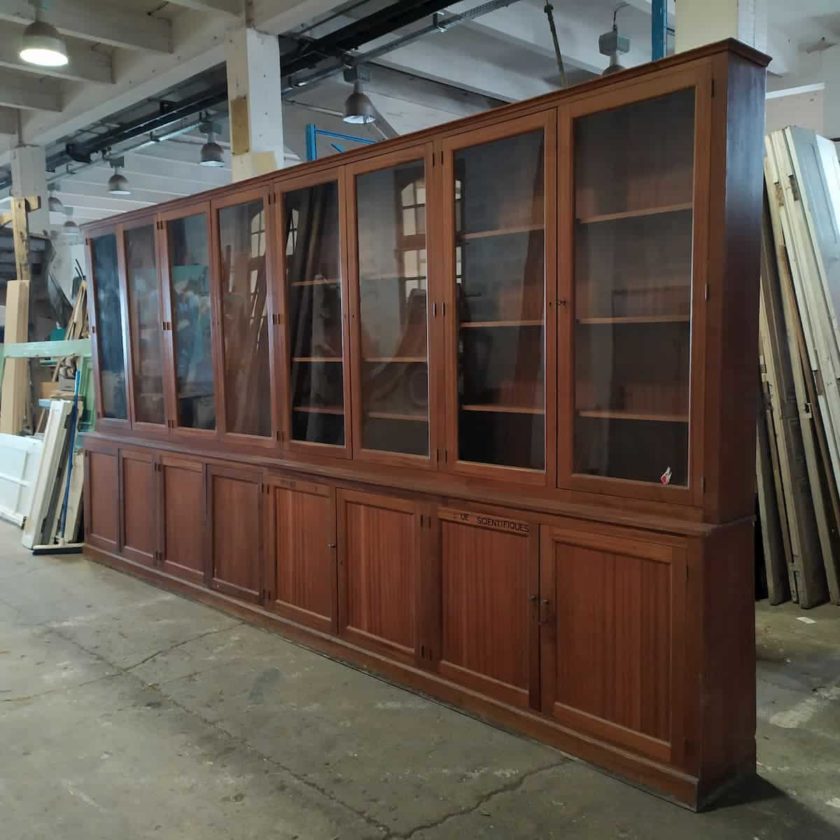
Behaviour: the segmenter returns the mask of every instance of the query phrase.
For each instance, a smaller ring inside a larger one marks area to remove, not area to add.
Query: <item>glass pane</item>
[[[165,423],[165,413],[162,368],[162,339],[160,301],[156,258],[154,225],[150,224],[125,231],[124,238],[132,356],[135,413],[137,421],[160,424]]]
[[[179,426],[191,428],[215,429],[215,406],[211,330],[212,314],[209,282],[208,243],[208,225],[205,213],[168,221],[167,228],[173,315],[173,333],[176,369],[177,421]]]
[[[221,298],[224,345],[225,409],[227,432],[269,437],[272,431],[267,310],[265,213],[262,199],[219,209],[218,216],[222,293]]]
[[[580,473],[678,485],[687,485],[691,320],[694,91],[687,90],[579,119],[575,126],[575,367],[576,371],[574,469]]]
[[[427,299],[425,208],[425,171],[423,161],[413,161],[399,166],[362,175],[357,178],[358,255],[362,360],[362,444],[364,448],[419,455],[429,455],[428,400]]]
[[[97,341],[101,387],[102,413],[105,418],[127,419],[126,375],[123,342],[123,329],[117,256],[117,243],[115,234],[106,234],[92,240],[93,272],[95,283],[96,322],[98,336]]]
[[[339,248],[338,184],[332,182],[287,193],[284,197],[285,234],[290,346],[290,379],[292,399],[291,435],[293,440],[343,446],[345,441],[344,411],[341,278]]]
[[[459,150],[454,156],[456,224],[456,273],[459,329],[458,338],[459,460],[541,470],[545,467],[544,298],[544,138],[541,130]]]

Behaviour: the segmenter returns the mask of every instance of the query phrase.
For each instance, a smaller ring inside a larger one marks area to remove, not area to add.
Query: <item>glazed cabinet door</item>
[[[267,569],[267,599],[270,606],[286,618],[325,632],[337,632],[337,603],[336,528],[334,490],[327,485],[291,477],[269,476],[266,483]]]
[[[104,444],[93,449],[88,442],[86,446],[86,463],[84,499],[85,533],[85,542],[95,547],[114,553],[119,552],[119,512],[120,496],[118,451]]]
[[[276,421],[272,363],[270,319],[272,315],[270,261],[268,253],[268,191],[257,187],[213,202],[215,262],[218,279],[218,320],[221,336],[221,367],[219,403],[224,409],[216,420],[226,441],[266,446],[274,446]]]
[[[561,414],[572,421],[561,430],[561,480],[572,488],[688,504],[699,498],[702,433],[702,340],[705,319],[710,78],[702,72],[681,70],[637,86],[632,94],[612,91],[574,103],[561,112],[561,139],[570,149],[562,176],[570,212],[561,214],[562,297],[573,302],[561,312],[561,332],[568,343],[558,351],[568,362],[560,396]]]
[[[437,447],[436,422],[440,416],[429,374],[441,365],[429,329],[432,313],[428,254],[435,227],[427,223],[427,205],[431,205],[431,145],[410,148],[347,168],[350,259],[353,375],[354,458],[426,466],[434,465]]]
[[[259,602],[263,599],[262,534],[262,476],[260,470],[253,470],[210,465],[207,469],[210,554],[210,566],[208,570],[208,583],[211,588],[243,600]]]
[[[218,329],[213,300],[213,269],[210,256],[210,209],[208,203],[200,203],[189,208],[164,214],[158,221],[161,239],[164,298],[164,321],[167,350],[167,385],[172,413],[167,422],[183,438],[206,438],[214,435],[217,427],[216,373],[217,355],[215,348]]]
[[[154,217],[120,228],[122,244],[127,307],[128,313],[129,354],[132,418],[132,427],[143,432],[159,435],[165,433],[167,415],[164,386],[164,353],[163,316],[160,286],[158,247]]]
[[[93,233],[86,241],[88,260],[92,287],[90,297],[91,334],[94,339],[94,371],[98,387],[96,397],[97,418],[103,426],[126,426],[129,418],[129,399],[126,374],[125,290],[123,285],[118,234],[114,228]]]
[[[540,597],[542,711],[574,729],[664,762],[679,762],[683,745],[683,663],[687,654],[684,635],[687,547],[680,539],[623,528],[571,522],[567,525],[544,526],[541,542]]]
[[[203,462],[176,455],[161,454],[159,458],[160,504],[160,560],[164,571],[196,583],[204,583],[207,571],[207,547],[205,469]]]
[[[152,451],[144,449],[120,449],[119,456],[121,553],[127,559],[150,566],[155,565],[158,557],[158,500],[157,459]]]
[[[443,157],[446,296],[443,302],[447,353],[447,462],[459,471],[543,484],[554,474],[555,402],[546,396],[546,383],[554,383],[554,344],[556,160],[555,110],[443,139]]]
[[[513,706],[539,708],[539,658],[537,614],[539,527],[507,511],[439,507],[432,522],[437,550],[430,554],[427,563],[432,573],[424,587],[425,600],[430,604],[428,628],[423,647],[428,647],[435,668],[445,678]]]
[[[346,240],[343,207],[345,199],[343,176],[325,181],[311,178],[281,182],[276,204],[279,223],[279,276],[282,280],[283,361],[281,367],[284,382],[283,419],[283,438],[286,445],[301,452],[322,452],[347,458],[350,453],[350,402],[348,360],[349,337],[347,311],[347,281],[344,252]]]
[[[337,493],[339,570],[339,634],[349,641],[403,661],[415,662],[418,643],[419,560],[421,553],[420,508],[415,501],[387,495],[341,490]]]

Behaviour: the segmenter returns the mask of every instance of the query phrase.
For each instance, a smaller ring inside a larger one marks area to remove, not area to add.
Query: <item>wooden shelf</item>
[[[690,323],[690,316],[686,315],[642,315],[640,316],[591,317],[582,317],[577,319],[577,323],[584,325],[594,325],[613,324],[618,325],[647,324]]]
[[[401,412],[379,411],[367,411],[365,413],[368,418],[375,419],[406,421],[428,423],[428,418],[427,414],[417,414]]]
[[[688,211],[693,210],[693,202],[684,203],[634,210],[630,210],[613,213],[593,215],[578,218],[577,222],[581,224],[592,224],[665,214]]]
[[[460,406],[461,410],[475,412],[498,413],[544,415],[544,409],[524,406],[518,406],[495,404],[465,404]]]
[[[509,235],[514,235],[538,231],[544,231],[544,224],[534,224],[532,225],[516,226],[466,233],[461,233],[457,234],[457,239],[461,241],[466,241],[485,238]]]
[[[342,357],[328,357],[292,357],[292,361],[296,363],[340,363],[343,361]]]
[[[586,409],[577,411],[579,417],[632,421],[645,421],[675,423],[687,423],[689,419],[687,414],[667,414],[617,410]]]
[[[543,327],[543,320],[501,320],[499,321],[479,321],[461,322],[460,327],[466,329],[516,327]]]
[[[426,364],[427,360],[426,356],[396,356],[394,357],[374,357],[364,358],[362,362],[369,363],[401,363]]]
[[[340,283],[340,279],[314,279],[316,280],[297,281],[289,284],[293,287],[317,286],[332,285],[336,285]]]
[[[295,406],[292,411],[303,413],[325,414],[334,415],[343,415],[344,411],[342,407],[338,406]]]

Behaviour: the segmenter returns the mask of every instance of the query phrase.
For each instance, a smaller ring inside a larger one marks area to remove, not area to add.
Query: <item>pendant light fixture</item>
[[[343,121],[350,124],[366,125],[376,121],[376,110],[372,102],[363,90],[363,80],[368,80],[369,76],[361,67],[354,65],[344,70],[344,79],[354,84],[354,91],[345,99]]]
[[[219,129],[218,125],[210,121],[200,122],[199,129],[207,136],[207,140],[203,145],[201,149],[200,165],[208,167],[220,167],[224,166],[224,155],[222,147],[215,140],[215,136]]]
[[[62,235],[69,240],[77,240],[80,234],[80,229],[77,223],[73,219],[73,207],[65,207],[65,213],[67,218],[62,227]]]
[[[48,207],[50,212],[64,212],[65,210],[63,203],[55,193],[59,186],[56,182],[48,184],[48,191],[49,195],[48,202]]]
[[[124,157],[110,158],[109,162],[114,171],[108,182],[108,192],[113,195],[130,195],[131,193],[128,180],[119,170],[124,167]]]
[[[610,61],[608,65],[602,73],[604,77],[626,69],[619,63],[619,54],[628,52],[630,48],[630,39],[619,34],[617,24],[617,13],[627,6],[628,2],[621,2],[616,7],[613,14],[612,30],[599,36],[599,49],[600,53],[609,57]]]
[[[41,19],[41,0],[36,0],[32,3],[34,10],[34,21],[26,27],[23,33],[19,55],[22,60],[30,64],[46,67],[62,67],[68,65],[68,58],[66,44],[56,28],[47,22]]]

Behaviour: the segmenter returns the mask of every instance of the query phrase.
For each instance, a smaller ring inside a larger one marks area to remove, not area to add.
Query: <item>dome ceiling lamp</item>
[[[199,130],[207,136],[207,141],[202,145],[200,156],[200,165],[207,167],[220,167],[224,166],[224,153],[222,147],[216,142],[215,137],[219,132],[219,127],[217,123],[207,120],[200,122]]]
[[[48,191],[49,195],[48,202],[48,207],[50,212],[62,213],[66,211],[63,203],[60,198],[56,195],[56,191],[59,189],[59,185],[56,181],[48,185]]]
[[[128,180],[119,170],[125,166],[124,157],[109,158],[109,163],[114,171],[108,181],[108,192],[112,195],[130,195],[131,193]]]
[[[353,83],[354,89],[345,101],[343,121],[350,124],[365,125],[375,122],[377,114],[375,107],[363,89],[363,81],[369,81],[369,72],[363,66],[353,65],[346,68],[344,72],[345,81]]]
[[[38,0],[33,0],[32,4],[34,11],[34,21],[26,27],[23,33],[19,52],[19,56],[23,61],[33,65],[45,67],[62,67],[67,65],[69,61],[65,42],[56,28],[42,18],[42,2]]]

